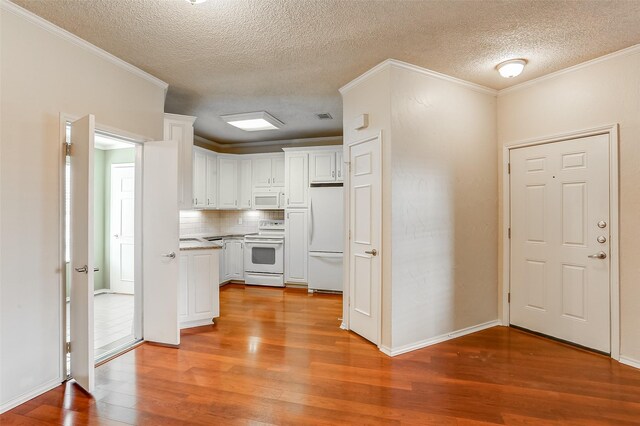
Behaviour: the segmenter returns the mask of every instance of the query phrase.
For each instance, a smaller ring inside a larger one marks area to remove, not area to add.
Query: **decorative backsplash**
[[[180,235],[202,234],[221,235],[254,233],[258,231],[258,227],[260,219],[284,219],[284,211],[280,210],[268,211],[232,211],[184,210],[180,212]]]

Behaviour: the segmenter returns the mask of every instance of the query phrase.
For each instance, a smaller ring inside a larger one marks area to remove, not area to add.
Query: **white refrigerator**
[[[343,219],[344,215],[343,202],[343,186],[312,186],[310,190],[309,221],[308,225],[309,229],[308,290],[332,291],[343,292],[343,286],[342,282],[344,233]]]

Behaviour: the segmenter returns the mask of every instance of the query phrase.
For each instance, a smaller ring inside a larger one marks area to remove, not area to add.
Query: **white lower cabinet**
[[[220,257],[221,265],[222,265],[219,278],[219,282],[221,283],[233,280],[244,280],[244,239],[225,239],[223,243],[223,249]]]
[[[292,283],[308,283],[308,278],[308,209],[287,209],[285,215],[285,282]]]
[[[205,249],[201,250],[185,250],[180,252],[180,275],[178,308],[180,328],[187,328],[210,324],[214,318],[219,317],[219,288],[218,284],[219,270],[219,250]]]

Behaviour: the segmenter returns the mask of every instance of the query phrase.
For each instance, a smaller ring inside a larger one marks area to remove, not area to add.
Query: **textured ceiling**
[[[383,60],[393,58],[493,88],[500,89],[636,44],[640,42],[640,0],[517,1],[305,0],[210,0],[194,7],[183,0],[13,0],[14,2],[170,84],[165,111],[197,116],[196,135],[224,143],[330,136],[342,134],[340,87]],[[249,133],[232,128],[220,119],[219,115],[253,111],[266,110],[286,124],[282,130]],[[514,57],[524,57],[530,62],[522,76],[510,80],[502,79],[493,68],[498,62]],[[323,112],[332,113],[334,120],[320,121],[314,115]]]

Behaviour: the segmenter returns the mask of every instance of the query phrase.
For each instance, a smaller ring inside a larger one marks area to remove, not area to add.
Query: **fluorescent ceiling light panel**
[[[264,111],[257,112],[227,115],[221,116],[222,119],[231,125],[246,131],[257,131],[278,129],[285,124],[284,123]]]

